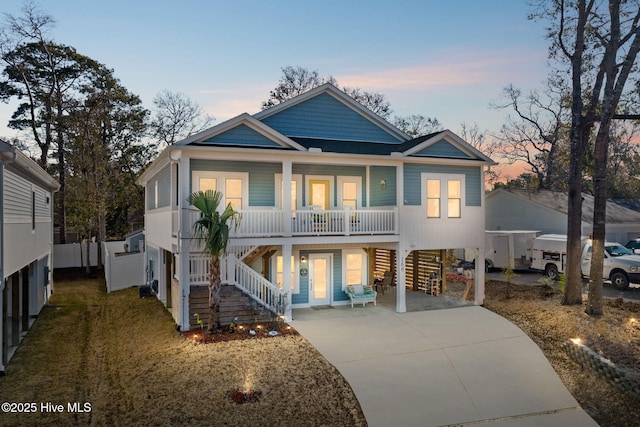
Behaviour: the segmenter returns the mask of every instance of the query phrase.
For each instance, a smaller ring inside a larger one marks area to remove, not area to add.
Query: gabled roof
[[[233,145],[249,147],[253,146],[274,148],[291,149],[302,151],[307,151],[304,147],[246,113],[242,114],[203,131],[186,138],[173,145],[177,146],[198,145],[223,145],[228,146]],[[242,134],[242,139],[235,137]],[[246,137],[252,133],[254,137]]]
[[[490,202],[491,198],[498,194],[510,194],[516,198],[537,204],[564,214],[568,214],[568,194],[564,192],[545,190],[527,191],[529,190],[511,190],[502,188],[491,191],[486,197],[486,201]],[[620,223],[640,223],[640,213],[615,203],[611,200],[607,200],[606,222],[611,224]],[[582,221],[591,224],[593,221],[594,197],[584,193],[582,195]]]
[[[255,114],[254,117],[261,121],[267,121],[286,110],[291,109],[313,99],[327,94],[374,125],[389,135],[393,139],[394,143],[400,143],[409,139],[409,136],[404,133],[394,126],[356,101],[348,95],[330,83],[326,83],[296,97],[270,108]]]
[[[401,151],[404,156],[423,157],[429,157],[452,158],[480,160],[495,165],[496,163],[488,157],[449,130],[444,131],[422,136],[406,142],[402,146]]]

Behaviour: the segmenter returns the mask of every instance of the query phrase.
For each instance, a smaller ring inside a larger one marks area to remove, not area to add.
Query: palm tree
[[[222,197],[222,193],[212,190],[194,192],[188,196],[187,201],[201,212],[201,218],[195,222],[193,227],[195,237],[203,239],[204,243],[204,252],[209,255],[209,313],[208,326],[209,332],[213,332],[215,323],[216,329],[220,329],[219,320],[215,319],[216,308],[219,303],[220,284],[221,280],[220,271],[220,256],[226,253],[231,224],[236,229],[240,220],[240,215],[229,203],[221,214],[218,210]]]

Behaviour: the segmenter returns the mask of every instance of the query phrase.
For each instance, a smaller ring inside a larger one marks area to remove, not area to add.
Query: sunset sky
[[[80,0],[61,0],[53,2],[39,2],[41,9],[55,18],[57,23],[51,34],[52,38],[112,68],[124,86],[141,97],[145,106],[151,110],[153,97],[164,89],[188,95],[219,122],[244,112],[255,113],[277,83],[283,66],[301,66],[336,78],[339,84],[385,94],[397,115],[419,114],[436,118],[447,128],[459,133],[461,123],[478,124],[482,130],[498,131],[508,112],[491,110],[489,103],[499,101],[502,88],[510,84],[525,89],[538,87],[546,77],[547,44],[542,23],[527,20],[528,7],[525,1],[509,0],[402,0],[386,1],[366,0],[282,1],[276,0],[210,1],[149,1],[111,0],[107,2]],[[14,107],[0,104],[0,136],[13,137],[17,133],[4,127]],[[21,1],[4,0],[0,11],[20,15]]]

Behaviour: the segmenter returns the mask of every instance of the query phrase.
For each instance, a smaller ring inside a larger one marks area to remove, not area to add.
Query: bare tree
[[[415,138],[421,136],[437,132],[442,131],[443,127],[436,117],[432,118],[421,115],[410,115],[406,116],[394,116],[394,125],[408,135]]]
[[[157,139],[160,146],[165,145],[172,145],[176,142],[189,136],[205,129],[213,124],[214,118],[206,114],[198,104],[186,95],[182,93],[163,90],[152,100],[155,108],[154,115],[150,124],[150,130],[153,137]]]
[[[599,124],[594,146],[594,189],[593,252],[590,275],[589,292],[586,313],[593,315],[603,315],[602,292],[607,195],[606,191],[607,159],[612,119],[615,114],[629,76],[635,68],[636,56],[640,50],[640,4],[636,2],[626,2],[621,10],[621,0],[610,0],[608,10],[603,9],[598,21],[609,24],[596,33],[596,37],[604,47],[599,64],[599,78],[604,80],[599,113]]]
[[[388,119],[392,112],[390,104],[385,95],[379,93],[375,93],[364,91],[359,88],[352,88],[344,87],[342,90],[352,98],[369,109],[369,110],[383,118]]]
[[[516,114],[507,116],[507,121],[495,137],[495,152],[511,162],[522,162],[526,164],[529,172],[535,174],[540,188],[559,190],[566,190],[566,168],[568,153],[569,121],[568,95],[562,82],[553,77],[548,80],[547,88],[543,94],[534,91],[524,94],[518,89],[510,85],[502,91],[506,102],[491,105],[496,109],[510,109]]]
[[[262,102],[261,107],[264,110],[272,107],[302,94],[314,88],[326,83],[330,83],[337,86],[337,81],[331,76],[321,77],[317,70],[312,71],[300,66],[287,66],[282,68],[282,75],[275,89],[270,91],[270,95],[267,101]]]
[[[590,275],[589,298],[586,312],[597,315],[602,313],[602,269],[604,254],[606,203],[606,166],[611,124],[629,77],[636,68],[635,61],[640,45],[640,4],[638,0],[598,2],[594,0],[541,0],[537,2],[538,9],[531,17],[549,20],[548,36],[551,41],[550,58],[558,61],[571,77],[571,117],[569,183],[567,277],[563,304],[582,304],[580,243],[582,212],[581,197],[585,154],[594,132],[596,132],[594,144],[594,191],[593,252]]]

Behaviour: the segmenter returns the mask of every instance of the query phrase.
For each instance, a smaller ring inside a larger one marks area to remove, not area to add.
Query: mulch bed
[[[233,329],[228,326],[223,326],[221,331],[217,332],[209,333],[205,330],[203,331],[195,329],[181,333],[185,338],[199,344],[209,344],[213,343],[246,340],[267,339],[271,339],[283,336],[293,336],[300,335],[294,328],[287,324],[279,324],[278,327],[273,327],[267,323],[254,323],[238,325]]]

